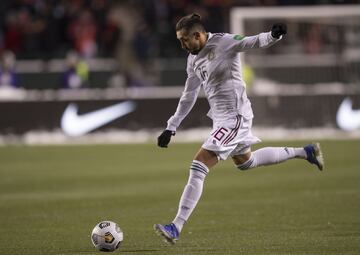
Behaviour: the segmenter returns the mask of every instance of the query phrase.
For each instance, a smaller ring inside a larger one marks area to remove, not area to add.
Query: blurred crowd
[[[66,1],[44,0],[14,0],[12,1],[2,1],[2,8],[0,38],[0,48],[10,50],[16,54],[17,58],[25,59],[30,58],[49,58],[64,57],[66,53],[69,49],[74,49],[85,57],[95,57],[97,54],[102,55],[111,54],[119,35],[119,26],[115,24],[108,16],[109,12],[109,2],[105,0],[79,1],[77,0]]]
[[[162,57],[170,57],[185,56],[175,37],[174,27],[179,18],[191,12],[197,12],[202,16],[207,30],[212,32],[229,31],[229,10],[234,6],[274,6],[297,5],[334,4],[350,4],[359,3],[360,0],[238,0],[112,0],[2,0],[0,4],[0,55],[10,51],[18,59],[48,59],[69,57],[69,52],[73,52],[83,59],[109,57],[119,59],[119,69],[131,78],[138,77],[139,81],[133,80],[132,83],[141,86],[145,75],[143,70],[151,71],[151,59]]]
[[[305,1],[295,0],[200,0],[121,0],[117,1],[105,0],[2,0],[0,6],[0,50],[6,49],[12,51],[19,59],[34,58],[49,58],[64,57],[69,50],[76,50],[82,57],[106,57],[113,56],[116,50],[123,44],[130,43],[139,58],[147,58],[153,55],[160,56],[178,55],[180,51],[174,33],[174,25],[180,17],[191,12],[197,12],[201,14],[208,30],[213,32],[228,31],[229,19],[229,9],[234,6],[267,6],[338,3],[355,3],[360,1],[348,0],[319,1],[309,0]]]

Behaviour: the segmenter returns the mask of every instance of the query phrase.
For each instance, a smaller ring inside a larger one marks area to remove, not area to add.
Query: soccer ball
[[[96,225],[92,231],[91,238],[91,240],[93,244],[98,250],[103,251],[114,251],[119,248],[120,245],[123,240],[123,233],[118,224],[114,222],[110,221],[102,221]]]

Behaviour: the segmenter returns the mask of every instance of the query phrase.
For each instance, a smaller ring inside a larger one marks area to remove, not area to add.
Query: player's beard
[[[202,49],[198,48],[200,49],[196,49],[188,50],[192,55],[197,55],[200,51]]]
[[[200,43],[194,43],[190,45],[192,47],[185,47],[185,50],[191,54],[193,55],[197,55],[201,50],[203,48]]]
[[[197,55],[199,52],[199,50],[194,50],[189,52],[193,55]]]

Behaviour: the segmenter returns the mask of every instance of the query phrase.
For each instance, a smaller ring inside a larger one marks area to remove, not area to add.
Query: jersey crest
[[[209,61],[213,60],[215,58],[215,54],[214,50],[211,50],[208,54],[207,56]]]

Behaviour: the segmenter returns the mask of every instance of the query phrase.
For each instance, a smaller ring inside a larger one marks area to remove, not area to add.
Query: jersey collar
[[[213,36],[213,34],[209,32],[206,34],[208,34],[207,43]]]

